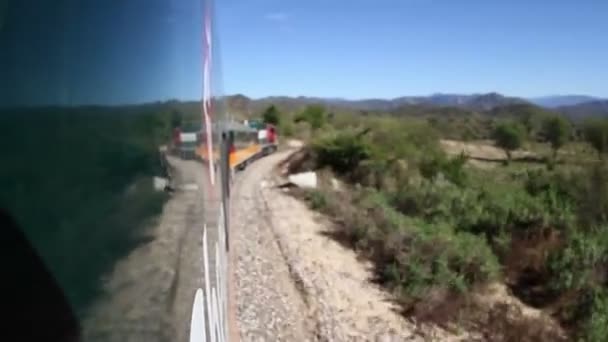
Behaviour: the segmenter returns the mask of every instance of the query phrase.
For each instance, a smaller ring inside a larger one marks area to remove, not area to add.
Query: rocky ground
[[[260,183],[264,176],[273,171],[273,166],[290,152],[281,152],[256,161],[243,172],[237,175],[233,200],[231,229],[232,251],[235,255],[234,263],[237,320],[241,341],[314,341],[312,321],[307,315],[308,310],[304,298],[297,288],[281,250],[276,240],[264,206],[264,202],[260,196]]]
[[[399,314],[389,295],[371,281],[372,275],[371,265],[358,260],[354,252],[345,248],[325,234],[330,226],[329,222],[313,212],[302,203],[277,187],[280,181],[272,170],[290,152],[283,152],[257,162],[239,176],[237,187],[238,193],[234,204],[232,233],[236,256],[236,273],[237,317],[241,340],[246,341],[423,341],[428,340],[453,341],[465,339],[449,335],[437,329],[424,328],[424,332]]]

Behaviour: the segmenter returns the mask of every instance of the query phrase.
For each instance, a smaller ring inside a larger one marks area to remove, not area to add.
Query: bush
[[[281,120],[280,114],[277,108],[273,105],[271,105],[264,111],[263,116],[263,121],[266,123],[274,125],[279,125],[281,121],[280,118]]]
[[[608,295],[605,282],[608,277],[608,227],[603,226],[588,231],[574,230],[570,231],[566,239],[567,243],[563,248],[556,251],[550,256],[548,265],[550,277],[549,282],[552,289],[568,298],[568,293],[573,300],[566,301],[561,305],[559,313],[560,319],[578,328],[577,335],[585,341],[604,341],[608,333]]]
[[[461,155],[451,158],[447,158],[443,155],[439,155],[435,157],[432,157],[422,161],[419,166],[420,171],[422,176],[428,179],[434,180],[440,175],[444,177],[452,183],[461,187],[465,186],[468,179],[468,175],[464,167],[469,158],[465,154],[459,154]]]
[[[515,150],[521,147],[523,143],[524,139],[525,131],[523,127],[517,123],[513,122],[506,122],[498,125],[495,130],[493,136],[497,146],[505,150],[509,162],[511,159],[511,151]]]
[[[583,128],[584,136],[585,140],[594,148],[600,157],[605,153],[608,152],[608,119],[590,119],[584,123]]]
[[[360,163],[370,157],[369,146],[365,143],[360,135],[350,131],[345,131],[322,138],[313,143],[313,149],[317,157],[318,168],[329,167],[337,173],[342,174],[354,171]]]
[[[456,232],[447,224],[433,224],[417,219],[408,218],[393,209],[381,193],[373,191],[364,191],[355,197],[349,208],[333,214],[345,221],[340,226],[349,241],[362,250],[376,262],[379,274],[384,283],[396,293],[404,303],[412,304],[425,298],[431,288],[436,289],[440,288],[465,293],[475,285],[496,278],[499,272],[497,260],[484,239],[465,232]],[[345,208],[343,201],[339,208]]]
[[[312,209],[319,210],[323,209],[327,207],[327,199],[324,193],[320,191],[318,191],[312,190],[308,195],[308,199],[310,203]]]
[[[294,135],[294,127],[293,123],[287,120],[282,120],[280,124],[280,132],[283,136],[288,137],[290,137]]]
[[[596,342],[605,341],[608,334],[608,294],[605,289],[599,289],[593,292],[589,313],[581,328],[581,336],[585,341]]]
[[[566,143],[570,140],[571,134],[571,128],[570,123],[560,116],[554,116],[545,118],[543,122],[543,127],[542,131],[544,136],[550,143],[554,151],[554,160],[558,150]]]
[[[590,169],[580,174],[581,179],[579,182],[580,186],[577,193],[577,198],[579,205],[579,216],[581,225],[585,227],[608,223],[608,166],[605,164],[597,164]]]
[[[551,256],[549,263],[549,268],[552,276],[551,281],[551,286],[556,290],[562,292],[570,290],[579,290],[593,287],[608,275],[606,272],[606,266],[608,266],[608,227],[600,227],[587,232],[583,232],[578,230],[572,230],[567,237],[568,244]]]
[[[304,110],[304,111],[299,114],[295,117],[295,122],[305,122],[309,123],[312,129],[316,130],[320,128],[325,124],[327,120],[327,116],[325,112],[325,108],[320,105],[308,105]]]
[[[378,119],[370,121],[365,127],[370,127],[369,141],[373,159],[388,161],[395,160],[406,160],[410,163],[417,163],[422,160],[437,155],[443,154],[439,144],[439,135],[428,123],[415,121],[409,122],[403,122],[402,120],[388,119]]]
[[[459,230],[476,234],[482,234],[491,239],[505,231],[510,232],[516,229],[528,229],[544,227],[566,227],[574,220],[572,210],[567,202],[558,201],[550,197],[533,197],[521,188],[514,187],[510,184],[460,188],[451,184],[443,184],[428,180],[418,183],[413,183],[391,196],[391,204],[405,215],[419,217],[428,222],[441,222],[448,223]]]

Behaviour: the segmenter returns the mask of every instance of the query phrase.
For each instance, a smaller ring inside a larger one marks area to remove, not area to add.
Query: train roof
[[[225,123],[221,122],[212,124],[212,129],[215,133],[218,129],[222,129],[230,131],[239,132],[249,132],[253,133],[258,131],[256,129],[244,124],[237,121],[230,121]],[[183,125],[183,132],[200,132],[204,131],[204,126],[199,122],[190,122]]]
[[[226,130],[232,131],[243,132],[257,132],[257,130],[242,123],[234,121],[229,121],[231,122],[227,122],[225,126]]]

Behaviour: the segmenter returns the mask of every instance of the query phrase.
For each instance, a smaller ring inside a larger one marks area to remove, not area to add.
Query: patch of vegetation
[[[295,131],[294,125],[292,122],[284,120],[285,121],[281,121],[281,123],[279,127],[279,134],[280,134],[286,137],[290,137],[294,135]]]
[[[542,131],[545,138],[550,144],[553,150],[553,158],[555,159],[557,155],[558,150],[566,144],[570,140],[571,136],[571,126],[565,118],[558,116],[552,116],[546,118],[543,122],[543,127]]]
[[[319,210],[321,210],[327,207],[327,199],[325,193],[320,191],[316,191],[312,190],[308,195],[308,199],[310,203],[312,209]]]
[[[313,130],[317,130],[322,127],[326,123],[327,119],[327,114],[324,107],[320,105],[309,105],[304,110],[295,117],[295,122],[307,122]]]
[[[360,133],[356,133],[347,131],[334,134],[333,136],[324,137],[313,143],[312,147],[317,157],[317,162],[319,167],[331,167],[335,172],[344,174],[357,168],[362,161],[370,158],[370,151],[367,144],[364,143]]]
[[[441,155],[423,160],[419,167],[422,176],[428,179],[435,180],[440,176],[444,177],[448,181],[458,186],[463,187],[466,185],[469,180],[468,174],[464,168],[468,159],[467,155],[461,154],[454,158],[446,158],[445,156]]]
[[[498,262],[485,240],[467,232],[459,232],[447,225],[435,225],[416,218],[409,218],[393,208],[383,194],[374,190],[355,192],[354,197],[346,201],[338,194],[318,189],[309,196],[309,202],[311,206],[339,219],[339,238],[356,247],[377,263],[379,280],[391,289],[404,304],[412,305],[427,298],[429,288],[446,290],[446,294],[451,292],[466,293],[476,285],[497,277],[499,273]]]
[[[583,130],[584,139],[592,146],[601,158],[604,154],[608,152],[608,119],[591,119],[584,123],[582,130]]]
[[[513,122],[505,122],[498,125],[495,130],[493,136],[497,146],[505,150],[507,157],[508,163],[511,159],[511,155],[512,151],[520,148],[524,142],[525,132],[522,126],[517,123]]]
[[[262,115],[263,122],[274,125],[279,125],[281,121],[280,118],[280,114],[276,106],[272,105],[266,109]]]
[[[505,282],[522,301],[542,309],[550,309],[571,335],[593,341],[605,335],[606,303],[608,202],[608,167],[599,162],[592,149],[603,155],[608,149],[608,134],[604,134],[605,121],[575,123],[526,105],[516,105],[493,110],[495,119],[482,118],[472,115],[457,117],[410,116],[404,119],[389,115],[340,116],[330,122],[330,126],[316,132],[310,157],[317,168],[328,168],[349,185],[343,192],[324,187],[309,197],[312,206],[334,218],[338,224],[336,236],[376,262],[380,280],[393,291],[408,313],[417,313],[421,304],[446,312],[458,312],[444,303],[466,303],[468,294],[487,282],[498,280]],[[537,155],[553,153],[546,167],[537,161],[518,157],[518,162],[502,167],[474,168],[465,154],[449,157],[440,148],[439,139],[462,133],[462,127],[470,127],[469,136],[491,137],[510,159],[513,150],[533,148]],[[516,336],[521,340],[533,340],[532,336],[547,340],[556,340],[555,335],[533,328],[531,321],[509,321],[499,336]]]

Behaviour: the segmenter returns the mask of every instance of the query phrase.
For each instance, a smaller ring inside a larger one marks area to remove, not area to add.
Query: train
[[[259,158],[268,155],[277,151],[279,142],[277,129],[275,125],[254,120],[245,120],[241,122],[237,121],[230,121],[225,123],[220,127],[217,123],[212,125],[211,131],[215,132],[219,129],[225,139],[227,139],[228,153],[228,164],[231,170],[239,171],[244,169],[254,161]],[[210,150],[207,146],[206,134],[204,127],[193,125],[185,125],[174,129],[173,136],[172,147],[174,154],[178,155],[181,159],[195,159],[205,162],[210,160]],[[212,157],[216,163],[221,159],[217,142],[211,150]]]

